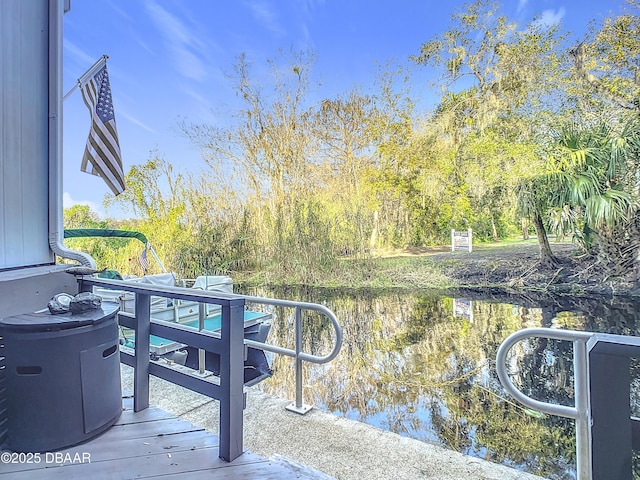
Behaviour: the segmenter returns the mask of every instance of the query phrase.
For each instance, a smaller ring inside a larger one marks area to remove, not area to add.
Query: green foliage
[[[190,278],[205,274],[227,274],[233,271],[250,268],[252,264],[251,258],[246,250],[248,239],[243,237],[228,238],[230,227],[222,225],[211,225],[206,229],[200,230],[197,235],[192,237],[193,241],[181,243],[175,250],[170,262],[181,277]]]
[[[209,169],[198,175],[177,171],[154,151],[142,165],[134,165],[126,176],[127,191],[106,200],[132,212],[140,219],[130,225],[146,233],[170,269],[188,277],[207,271],[271,270],[273,278],[290,278],[293,283],[315,282],[318,275],[341,271],[340,256],[362,259],[366,276],[366,260],[385,249],[448,243],[450,229],[474,228],[476,240],[499,240],[521,229],[522,217],[530,218],[541,243],[541,259],[551,254],[546,237],[547,229],[578,238],[586,248],[605,248],[615,257],[614,241],[634,224],[637,205],[638,145],[637,60],[640,55],[638,15],[627,14],[607,19],[570,50],[560,29],[536,22],[523,26],[508,22],[499,3],[489,0],[475,0],[454,13],[445,31],[425,40],[410,66],[386,64],[372,89],[356,89],[319,101],[313,94],[313,53],[289,51],[267,61],[265,69],[256,68],[246,56],[240,57],[229,78],[238,98],[237,108],[223,125],[182,125],[183,132],[201,149]],[[437,103],[430,112],[417,111],[415,66],[436,71]],[[110,267],[130,268],[137,252],[115,244],[95,242],[82,244]],[[66,212],[69,226],[91,226],[100,222],[87,210],[77,209]],[[263,69],[269,76],[256,76]]]
[[[637,111],[640,107],[640,85],[638,81],[638,60],[640,56],[640,16],[640,4],[636,1],[627,1],[632,12],[612,18],[606,18],[601,29],[594,32],[570,51],[580,84],[575,87],[585,89],[588,93],[584,99],[591,108],[611,114],[620,109]]]
[[[90,206],[77,204],[70,207],[64,211],[64,229],[89,228],[107,228],[107,222],[99,220],[96,214],[90,210]]]
[[[585,129],[576,127],[563,131],[558,139],[558,148],[555,159],[557,171],[555,173],[559,180],[556,190],[556,204],[582,208],[585,222],[595,229],[610,228],[626,220],[632,201],[632,193],[635,188],[635,177],[638,173],[635,165],[631,162],[638,139],[636,131],[628,125],[618,134],[610,126],[602,124],[598,127]],[[637,125],[637,119],[633,118],[630,124]]]

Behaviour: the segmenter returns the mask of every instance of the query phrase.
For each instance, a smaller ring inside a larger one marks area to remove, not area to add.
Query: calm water
[[[495,357],[498,346],[509,334],[526,327],[549,327],[633,335],[639,334],[638,305],[630,301],[597,299],[570,300],[555,298],[466,296],[456,298],[444,297],[431,293],[348,294],[319,290],[298,291],[252,291],[256,295],[295,299],[325,304],[335,312],[343,327],[344,343],[340,355],[330,364],[319,366],[305,364],[304,401],[320,409],[422,441],[438,444],[474,456],[554,479],[575,479],[575,443],[573,422],[559,417],[542,417],[514,403],[501,387],[495,372]],[[514,379],[524,393],[541,400],[564,404],[573,403],[571,346],[568,342],[533,341],[525,344],[517,360],[522,374]],[[332,327],[319,316],[310,313],[304,320],[305,352],[323,355],[329,352],[332,344]],[[293,360],[278,356],[271,360],[275,375],[260,385],[263,390],[284,398],[295,399]],[[269,342],[293,347],[293,311],[276,309]],[[632,393],[632,405],[640,403]]]

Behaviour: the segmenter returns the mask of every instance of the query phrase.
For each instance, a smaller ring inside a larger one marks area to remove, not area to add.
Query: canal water
[[[575,479],[575,442],[573,421],[531,411],[514,402],[500,385],[494,368],[497,348],[509,334],[527,327],[547,327],[631,335],[640,335],[639,303],[622,299],[553,297],[540,295],[518,296],[459,293],[447,297],[435,292],[338,292],[327,290],[289,290],[244,292],[254,295],[301,300],[324,304],[336,314],[343,328],[344,342],[340,355],[327,365],[304,365],[304,402],[320,409],[422,441],[436,444],[551,479]],[[517,349],[509,367],[516,370],[513,380],[524,393],[542,401],[568,405],[573,403],[572,347],[569,342],[530,339]],[[332,349],[334,328],[321,315],[304,313],[304,352],[324,356]],[[295,399],[294,361],[288,357],[276,356],[271,358],[274,377],[260,384],[263,390],[283,398]],[[276,309],[268,342],[294,348],[294,316],[291,310]],[[634,382],[631,401],[635,416],[640,408],[640,383]],[[640,370],[634,363],[632,375]]]

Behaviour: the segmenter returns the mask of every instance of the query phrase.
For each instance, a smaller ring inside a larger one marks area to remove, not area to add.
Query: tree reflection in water
[[[573,421],[557,417],[537,414],[512,401],[502,388],[495,372],[495,355],[500,344],[509,334],[526,327],[549,327],[633,335],[638,335],[637,304],[624,300],[560,298],[545,296],[496,296],[466,292],[455,293],[472,300],[472,320],[453,315],[453,297],[443,297],[435,293],[350,293],[321,290],[249,291],[253,294],[323,303],[335,312],[343,327],[344,343],[340,355],[328,365],[319,366],[304,364],[304,400],[318,408],[426,442],[436,443],[459,451],[553,479],[575,478],[575,433]],[[530,340],[516,345],[509,363],[515,384],[527,395],[548,402],[568,405],[573,403],[572,345],[568,342],[545,340]],[[331,324],[320,315],[304,313],[304,351],[321,355],[328,353],[333,343]],[[275,375],[260,385],[267,392],[285,398],[295,398],[294,362],[290,357],[276,356],[272,362]],[[292,310],[276,309],[269,342],[293,348],[294,322]],[[635,379],[631,401],[634,416],[640,412],[640,383]],[[639,379],[638,363],[633,362],[632,378]]]

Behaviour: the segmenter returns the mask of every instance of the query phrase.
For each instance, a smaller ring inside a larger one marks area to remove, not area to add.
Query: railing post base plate
[[[297,407],[295,403],[293,403],[286,406],[285,409],[292,412],[297,413],[301,415],[304,415],[313,409],[313,406],[304,404],[300,407]]]

